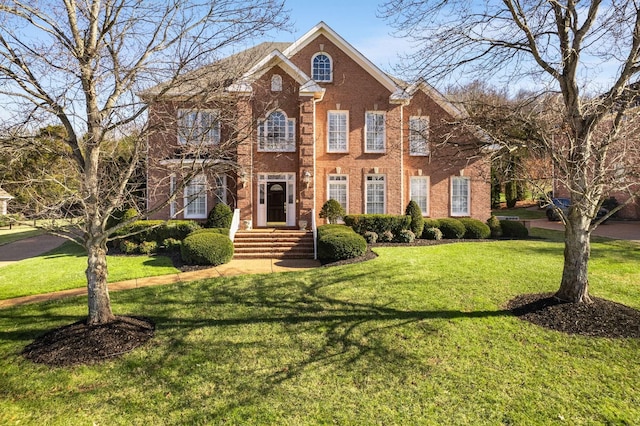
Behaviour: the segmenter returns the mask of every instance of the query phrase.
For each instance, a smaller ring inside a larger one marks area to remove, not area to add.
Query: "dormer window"
[[[278,74],[274,74],[271,78],[271,91],[274,92],[278,92],[282,91],[283,82],[282,77],[282,76]]]
[[[312,59],[312,77],[314,81],[321,82],[328,82],[332,81],[332,63],[331,59],[328,54],[324,53],[317,53]]]

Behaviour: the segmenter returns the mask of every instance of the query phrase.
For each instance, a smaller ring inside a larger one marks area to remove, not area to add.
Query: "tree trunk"
[[[92,325],[107,323],[115,319],[111,309],[110,299],[108,291],[107,280],[108,273],[106,255],[107,250],[105,245],[96,242],[87,244],[88,256],[88,265],[86,271],[88,290],[88,314],[87,323]]]
[[[588,264],[590,256],[590,242],[589,219],[575,215],[571,215],[565,226],[565,236],[564,265],[562,278],[560,289],[556,292],[555,297],[561,301],[579,303],[592,303],[588,293]]]

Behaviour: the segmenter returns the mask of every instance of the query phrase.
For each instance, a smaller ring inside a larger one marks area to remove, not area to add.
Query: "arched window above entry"
[[[258,126],[258,151],[285,152],[295,152],[295,119],[288,118],[283,111],[277,110],[270,113],[264,121],[259,121]]]
[[[274,74],[271,78],[271,91],[276,92],[282,91],[282,87],[283,83],[282,76],[278,74]]]
[[[312,77],[314,81],[323,82],[328,82],[332,81],[332,61],[329,55],[325,53],[317,53],[312,59]]]

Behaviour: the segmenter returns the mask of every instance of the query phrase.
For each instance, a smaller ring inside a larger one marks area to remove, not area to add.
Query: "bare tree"
[[[108,220],[114,210],[124,204],[135,202],[135,185],[131,185],[132,178],[143,164],[148,134],[161,130],[157,126],[175,126],[175,115],[161,122],[147,117],[148,105],[172,92],[181,92],[192,105],[223,96],[224,85],[214,84],[195,83],[195,70],[233,52],[233,49],[274,28],[281,28],[288,19],[281,0],[240,0],[202,1],[178,0],[156,1],[128,0],[66,0],[59,2],[1,1],[0,7],[0,101],[11,114],[7,121],[14,133],[23,136],[44,123],[59,122],[65,129],[64,143],[69,147],[65,154],[72,160],[75,177],[72,185],[43,173],[43,178],[59,185],[71,201],[78,216],[76,232],[69,234],[87,249],[88,324],[99,324],[114,320],[107,285],[107,240],[121,225],[109,227]],[[229,152],[238,139],[212,148],[195,143],[187,152],[180,153],[181,158],[203,158],[200,162],[191,161],[182,173],[183,183],[207,167],[232,168]],[[238,74],[227,63],[226,76],[232,80]],[[7,134],[4,140],[25,141]],[[54,209],[57,216],[69,214],[59,209]],[[228,161],[215,161],[223,156]]]
[[[562,216],[565,226],[564,268],[560,287],[555,296],[560,300],[590,303],[588,288],[588,267],[591,233],[598,223],[592,223],[607,191],[621,190],[637,197],[638,179],[638,138],[632,135],[637,122],[632,113],[638,98],[638,86],[634,84],[640,70],[640,6],[637,1],[560,1],[532,0],[474,1],[461,0],[441,1],[387,0],[379,10],[397,29],[399,35],[413,39],[419,48],[407,61],[409,69],[432,78],[464,75],[473,78],[492,78],[507,84],[518,83],[537,93],[536,115],[540,140],[551,156],[557,177],[570,196],[572,205],[567,214]],[[611,73],[604,77],[605,70]]]

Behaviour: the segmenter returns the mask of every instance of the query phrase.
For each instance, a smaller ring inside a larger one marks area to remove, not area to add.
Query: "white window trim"
[[[176,175],[171,173],[170,178],[170,182],[169,195],[170,197],[175,193],[176,189]],[[170,203],[170,218],[172,219],[176,217],[177,209],[177,200],[175,197]]]
[[[364,143],[364,153],[386,153],[386,113],[383,111],[365,111],[365,120]],[[371,115],[381,115],[383,118],[383,123],[382,136],[383,140],[381,149],[370,149],[368,145],[369,128],[368,127],[368,116]]]
[[[350,128],[349,111],[347,110],[328,110],[327,113],[327,150],[328,153],[349,153],[349,133]],[[331,144],[330,139],[331,135],[330,130],[330,114],[344,115],[346,116],[345,133],[345,149],[331,149]]]
[[[429,210],[430,208],[430,180],[429,176],[411,176],[410,178],[409,187],[410,191],[409,198],[411,200],[413,199],[412,188],[413,188],[412,181],[416,180],[426,181],[426,207],[422,211],[422,217],[426,217],[430,216]]]
[[[213,190],[215,197],[215,203],[223,203],[228,205],[227,201],[228,197],[227,176],[225,175],[218,175],[214,177],[216,183],[216,187]],[[218,185],[217,179],[221,179],[222,198],[218,197],[217,192],[220,188]]]
[[[289,141],[284,148],[266,148],[266,143],[262,143],[259,129],[257,133],[258,142],[257,146],[258,152],[296,152],[296,122],[295,118],[289,118],[287,114],[283,111],[278,109],[270,112],[266,116],[266,117],[258,122],[258,127],[263,129],[263,134],[267,133],[267,126],[268,118],[274,113],[279,112],[283,114],[285,118],[285,140]],[[291,122],[293,125],[293,134],[289,134]]]
[[[409,155],[412,156],[422,157],[431,155],[430,154],[429,140],[430,120],[429,116],[409,116]],[[416,152],[412,150],[412,146],[413,146],[412,142],[413,136],[411,126],[411,121],[415,119],[426,121],[427,131],[426,129],[425,146],[426,144],[425,152]]]
[[[364,214],[370,214],[367,209],[369,204],[368,195],[368,187],[370,184],[369,178],[377,177],[381,177],[384,179],[381,181],[383,184],[383,213],[374,213],[377,214],[386,214],[387,210],[387,182],[386,175],[382,174],[365,174],[364,197]],[[381,183],[378,179],[377,181],[371,181],[371,184],[376,183]]]
[[[184,216],[185,219],[206,219],[208,210],[207,189],[207,181],[205,175],[200,174],[195,176],[185,185],[184,190],[183,196]],[[187,188],[190,186],[192,181],[197,180],[195,179],[203,181],[200,183],[204,186],[204,190],[199,196],[204,196],[204,213],[200,214],[199,213],[191,214],[189,212],[189,202],[187,192]]]
[[[327,195],[326,200],[329,200],[331,198],[330,189],[330,184],[343,183],[346,188],[346,198],[345,200],[346,206],[343,206],[344,210],[345,210],[345,214],[348,214],[349,200],[349,179],[348,175],[344,174],[328,174],[327,177]],[[344,180],[337,181],[330,178],[340,177],[340,178],[344,177]]]
[[[316,52],[311,58],[311,69],[310,67],[311,73],[310,72],[312,80],[313,79],[314,75],[314,61],[316,57],[322,55],[326,56],[329,60],[330,68],[330,72],[329,79],[327,80],[315,80],[314,78],[314,81],[324,83],[329,83],[333,82],[334,66],[334,61],[332,57],[328,53],[324,52]]]
[[[471,200],[471,183],[469,177],[456,176],[452,176],[450,180],[450,213],[452,217],[465,217],[470,216]],[[457,180],[465,180],[467,183],[467,192],[466,196],[467,202],[467,210],[464,212],[454,212],[453,206],[454,206],[453,200],[454,194],[453,190],[454,186],[454,182]]]
[[[204,109],[200,110],[188,109],[178,109],[177,114],[177,130],[176,134],[178,145],[188,145],[186,144],[194,145],[212,145],[219,144],[221,139],[221,127],[219,118],[220,110],[212,109]],[[214,118],[215,122],[212,128],[214,132],[213,140],[209,139],[195,140],[191,141],[184,138],[182,132],[181,132],[183,117],[188,114],[196,114],[197,118],[196,121],[200,121],[201,114],[204,113],[211,114]]]

